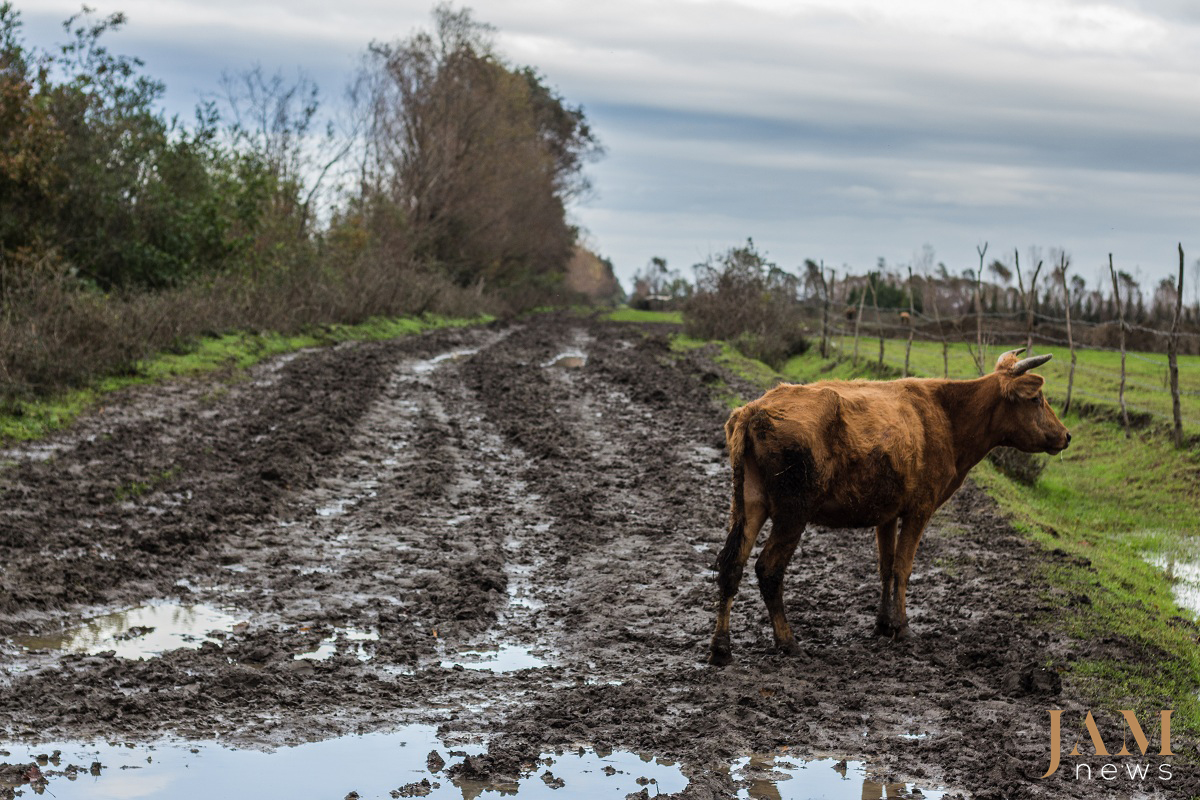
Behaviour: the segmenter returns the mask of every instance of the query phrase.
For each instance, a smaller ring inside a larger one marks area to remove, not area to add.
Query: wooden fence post
[[[948,341],[940,317],[940,313],[937,298],[936,284],[932,299],[933,309],[937,326],[942,344],[943,366],[944,368],[943,377],[948,379]]]
[[[905,355],[905,359],[903,376],[908,377],[910,373],[910,357],[914,334],[915,318],[914,291],[912,266],[911,268],[911,264],[908,268],[909,313],[908,322],[908,334]]]
[[[1070,410],[1076,364],[1076,354],[1073,339],[1071,320],[1071,299],[1066,277],[1066,273],[1069,263],[1064,251],[1061,256],[1059,275],[1064,294],[1064,300],[1066,312],[1066,319],[1068,342],[1070,353],[1070,364],[1066,399],[1062,412],[1065,416]]]
[[[1119,402],[1125,434],[1128,439],[1130,435],[1128,415],[1124,397],[1124,393],[1126,381],[1126,357],[1124,307],[1119,294],[1117,275],[1113,265],[1112,256],[1110,252],[1109,257],[1109,264],[1114,293],[1114,300],[1118,310],[1119,321],[1121,364],[1121,373],[1119,389]]]
[[[982,316],[983,312],[981,288],[984,259],[988,245],[986,241],[981,248],[977,245],[977,251],[979,255],[979,267],[976,274],[975,291],[975,303],[977,338],[976,345],[977,349],[977,366],[980,377],[984,375],[986,359],[983,346],[983,327]]]
[[[1181,313],[1183,290],[1184,268],[1184,253],[1181,242],[1178,246],[1179,260],[1179,274],[1177,288],[1177,301],[1168,344],[1168,354],[1170,378],[1170,386],[1172,395],[1174,426],[1174,443],[1177,448],[1183,447],[1183,435],[1177,355],[1178,351],[1178,330]]]
[[[828,358],[828,335],[830,300],[830,295],[829,284],[826,280],[825,276],[825,272],[822,259],[820,267],[820,275],[822,283],[822,291],[824,302],[823,306],[822,325],[820,352],[823,359]]]
[[[879,337],[879,355],[878,364],[881,369],[884,363],[884,351],[885,345],[884,334],[884,330],[878,304],[877,290],[874,284],[871,284],[871,288],[876,319]]]
[[[859,338],[860,328],[864,305],[865,305],[866,287],[862,286],[860,289],[860,300],[855,318],[854,337],[854,348],[853,363],[854,367],[858,367],[859,349]]]

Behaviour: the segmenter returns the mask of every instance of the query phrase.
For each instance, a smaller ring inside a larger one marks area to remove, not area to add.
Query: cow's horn
[[[1013,356],[1014,358],[1024,352],[1025,348],[1023,347],[1002,353],[997,359],[996,364],[996,368],[1000,367],[1002,362],[1009,356]]]
[[[1011,368],[1011,375],[1018,376],[1049,361],[1053,357],[1051,353],[1022,359]]]

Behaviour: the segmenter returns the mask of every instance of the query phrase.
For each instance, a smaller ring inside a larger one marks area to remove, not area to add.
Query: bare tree
[[[238,73],[223,73],[220,83],[223,103],[231,123],[229,133],[236,147],[259,158],[276,177],[278,197],[286,202],[291,198],[296,198],[297,207],[278,209],[286,215],[296,214],[300,234],[305,232],[318,212],[314,205],[331,170],[349,154],[357,138],[353,131],[339,137],[333,122],[327,122],[322,130],[319,125],[320,93],[317,85],[301,71],[293,81],[279,72],[268,75],[260,64]]]
[[[1026,312],[1027,326],[1027,335],[1025,349],[1026,358],[1032,354],[1032,341],[1036,310],[1036,284],[1043,262],[1039,259],[1031,278],[1029,290],[1026,291],[1019,262],[1019,251],[1014,250],[1015,264],[1019,288],[1022,298],[1022,302]]]

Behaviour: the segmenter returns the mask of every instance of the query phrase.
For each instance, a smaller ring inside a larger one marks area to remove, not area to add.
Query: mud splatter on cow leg
[[[782,599],[782,589],[784,573],[802,537],[807,522],[804,518],[793,513],[776,513],[771,535],[757,561],[755,568],[761,593],[768,610],[774,634],[776,646],[783,652],[792,653],[797,650],[793,633],[786,619]]]
[[[877,527],[877,544],[878,566],[881,583],[881,595],[874,632],[876,636],[891,637],[894,633],[890,616],[893,587],[895,583],[893,573],[896,542],[897,520],[892,520]]]
[[[732,659],[729,631],[731,607],[744,572],[744,568],[759,533],[767,518],[766,507],[762,502],[747,502],[744,519],[734,521],[726,542],[717,559],[719,592],[717,621],[711,645],[709,663],[720,666],[728,664]]]
[[[906,612],[906,590],[921,536],[928,520],[927,516],[903,518],[898,538],[893,567],[893,588],[890,612],[890,618],[893,630],[893,638],[900,640],[908,638],[910,634]]]

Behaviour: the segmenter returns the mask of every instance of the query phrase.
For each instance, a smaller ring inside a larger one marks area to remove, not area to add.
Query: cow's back
[[[936,412],[919,379],[884,382],[852,381],[824,381],[806,385],[782,384],[741,410],[765,477],[774,493],[806,493],[805,504],[812,522],[839,527],[860,527],[874,525],[901,512],[908,498],[922,486],[927,438],[940,425]],[[801,486],[786,478],[801,465],[810,465],[811,481]]]

